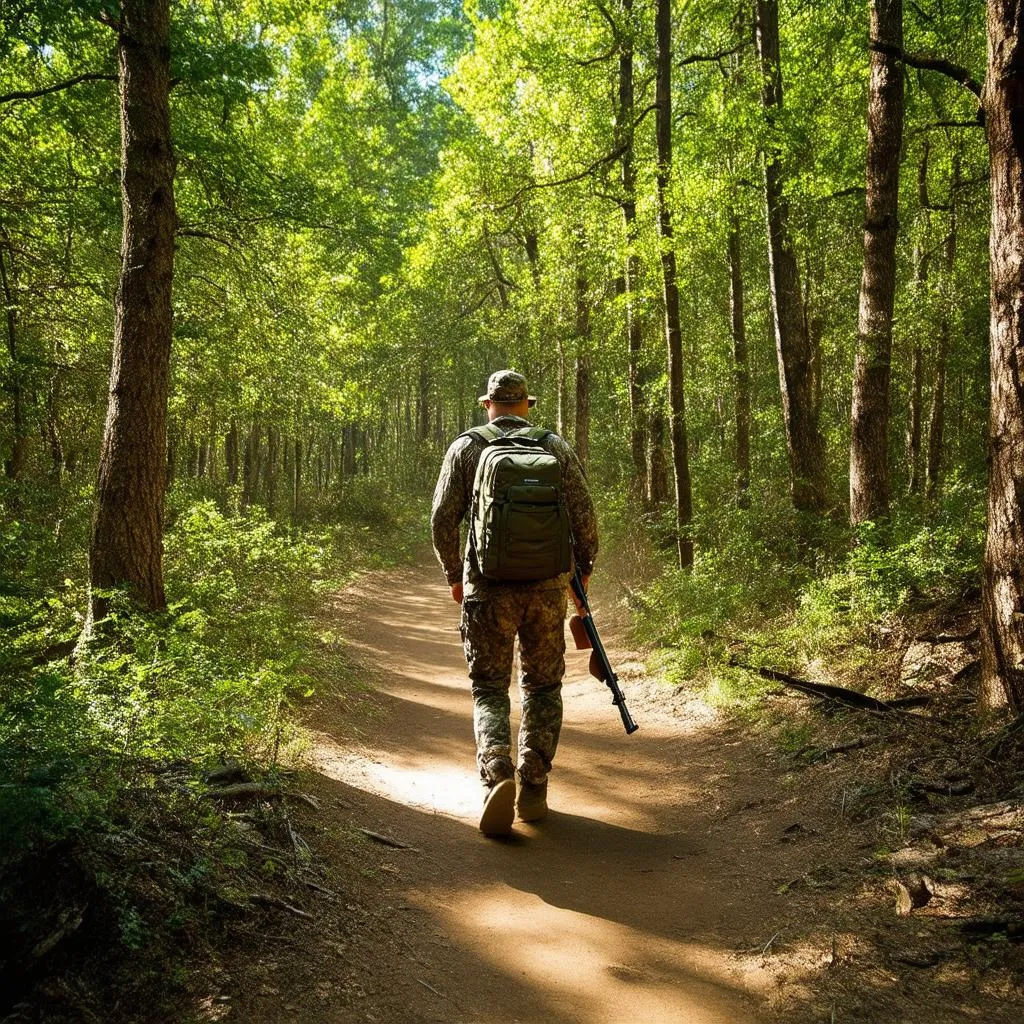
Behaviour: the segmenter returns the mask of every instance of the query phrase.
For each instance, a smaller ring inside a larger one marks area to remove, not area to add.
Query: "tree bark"
[[[575,326],[577,350],[575,364],[575,408],[574,447],[581,464],[586,468],[589,455],[590,395],[591,374],[590,343],[590,311],[588,303],[589,284],[582,263],[581,252],[575,283]],[[580,248],[583,249],[582,234]]]
[[[675,255],[668,195],[672,156],[671,65],[671,0],[657,0],[656,11],[657,67],[656,90],[656,127],[658,164],[656,180],[659,237],[660,241],[668,366],[670,431],[675,498],[677,555],[680,568],[687,569],[693,566],[693,542],[691,534],[692,500],[687,443],[683,356]]]
[[[643,494],[647,467],[646,449],[647,419],[644,395],[647,375],[642,371],[642,325],[636,309],[640,272],[634,156],[635,119],[634,58],[631,21],[634,0],[622,0],[622,10],[625,26],[619,52],[618,104],[616,115],[617,144],[623,149],[620,159],[621,207],[623,218],[626,251],[617,289],[623,297],[627,358],[627,371],[630,418],[630,443],[634,480],[633,493]]]
[[[784,168],[772,142],[763,155],[771,291],[783,413],[786,433],[793,505],[798,510],[819,511],[824,508],[826,495],[824,440],[820,430],[815,381],[817,374],[815,355],[801,298],[802,292],[799,270],[789,233],[789,210],[784,188]],[[762,73],[761,101],[769,127],[773,126],[783,106],[783,88],[780,60],[777,0],[755,0],[756,37]]]
[[[416,404],[417,422],[417,440],[424,443],[429,437],[429,378],[425,361],[421,363],[419,372]]]
[[[258,422],[255,418],[250,427],[245,447],[243,465],[243,486],[241,504],[243,509],[256,500],[260,475],[260,445],[261,429]]]
[[[869,92],[864,255],[852,399],[850,461],[850,520],[853,525],[885,516],[889,505],[888,442],[893,311],[896,281],[896,246],[898,227],[899,172],[903,122],[903,68],[888,48],[902,49],[902,0],[871,0],[871,40],[885,45],[886,52],[872,48]]]
[[[665,419],[663,410],[664,396],[657,396],[654,400],[654,407],[651,413],[648,434],[647,474],[647,499],[651,508],[655,508],[668,500],[668,471],[665,455]]]
[[[565,437],[569,419],[568,373],[567,374],[565,347],[561,332],[559,332],[556,344],[557,380],[556,431],[560,436]]]
[[[8,350],[11,363],[11,375],[8,390],[11,399],[12,431],[12,444],[10,456],[4,461],[4,472],[8,479],[15,481],[20,479],[26,466],[28,455],[28,433],[24,411],[24,395],[23,366],[18,344],[17,299],[15,292],[15,276],[14,249],[5,226],[0,228],[0,285],[4,299]]]
[[[734,461],[736,473],[737,504],[741,507],[749,506],[751,413],[750,400],[750,379],[745,328],[744,301],[744,289],[739,218],[734,213],[731,218],[727,245],[730,271],[730,317],[733,346],[733,364],[735,416],[736,427]]]
[[[925,478],[925,493],[930,498],[934,498],[939,490],[944,445],[946,396],[949,353],[952,333],[950,311],[953,295],[952,283],[956,257],[958,234],[957,210],[956,206],[959,183],[959,154],[954,155],[950,194],[948,231],[945,239],[943,273],[941,285],[941,311],[937,334],[931,407],[929,417],[928,447]]]
[[[227,481],[230,486],[237,486],[239,466],[239,447],[237,422],[233,416],[225,440],[225,454],[227,474]]]
[[[292,523],[297,523],[298,519],[302,478],[303,453],[301,441],[296,437],[293,444],[292,473]]]
[[[176,219],[173,186],[175,163],[171,144],[169,97],[169,0],[122,0],[118,39],[121,110],[121,181],[123,220],[120,275],[115,303],[115,330],[108,407],[100,459],[90,545],[91,617],[103,618],[109,604],[99,595],[107,588],[126,584],[135,601],[151,611],[165,606],[162,566],[162,523],[166,473],[166,429],[172,323],[171,297]]]
[[[982,699],[988,706],[1008,701],[1015,714],[1024,711],[1024,490],[1024,35],[1022,31],[1020,0],[988,0],[988,71],[984,93],[986,133],[989,146],[991,181],[990,268],[990,368],[991,400],[988,445],[989,476],[988,527],[984,559],[982,627]]]

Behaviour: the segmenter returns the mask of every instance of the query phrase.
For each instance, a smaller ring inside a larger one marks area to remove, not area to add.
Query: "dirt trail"
[[[586,674],[586,656],[570,650],[564,697],[566,721],[550,789],[551,815],[536,826],[517,822],[513,839],[486,839],[475,828],[481,798],[473,762],[471,706],[457,627],[458,611],[431,565],[369,577],[338,598],[339,626],[375,676],[377,711],[369,721],[342,706],[322,708],[314,758],[327,786],[334,786],[336,813],[416,848],[381,850],[384,914],[402,949],[401,962],[381,962],[372,972],[363,1020],[391,1020],[399,1005],[402,1019],[453,1022],[729,1022],[756,1021],[777,985],[762,954],[783,927],[784,903],[758,861],[764,823],[756,813],[735,814],[765,802],[760,755],[702,705],[666,706],[646,698],[645,684],[625,686],[641,731],[627,738],[605,688]],[[351,1007],[333,1016],[328,1003],[317,1020],[352,1020]]]

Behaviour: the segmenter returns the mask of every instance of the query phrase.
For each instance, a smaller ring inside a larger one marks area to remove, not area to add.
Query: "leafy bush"
[[[244,515],[223,515],[212,502],[202,502],[184,511],[166,539],[166,580],[171,602],[167,613],[155,616],[138,613],[121,594],[112,594],[112,610],[91,641],[80,645],[73,666],[64,660],[47,661],[46,650],[56,636],[63,640],[86,596],[72,585],[26,606],[4,664],[11,681],[0,706],[0,771],[7,781],[0,791],[0,815],[6,824],[0,858],[17,856],[35,843],[53,840],[101,811],[119,790],[146,782],[154,770],[173,763],[188,763],[194,772],[223,757],[273,766],[296,734],[285,713],[292,695],[309,689],[300,669],[316,641],[313,620],[317,583],[324,573],[325,547],[315,539],[288,539],[256,509]]]
[[[819,521],[811,535],[806,520],[778,504],[772,511],[737,508],[727,503],[705,511],[695,525],[696,559],[692,572],[666,569],[643,592],[635,626],[640,639],[668,651],[662,658],[665,674],[673,681],[689,679],[708,669],[712,688],[735,694],[737,682],[723,667],[729,645],[744,649],[744,659],[755,664],[793,665],[842,652],[851,665],[866,657],[868,634],[872,624],[922,605],[960,598],[977,586],[984,533],[984,495],[979,487],[951,479],[939,504],[928,508],[919,500],[902,502],[884,524],[865,523],[851,536],[848,530]]]

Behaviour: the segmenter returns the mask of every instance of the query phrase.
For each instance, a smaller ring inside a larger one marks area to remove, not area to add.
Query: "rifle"
[[[617,678],[611,666],[594,622],[580,572],[577,566],[571,580],[571,586],[581,613],[570,617],[570,627],[577,649],[592,649],[589,665],[590,674],[607,685],[613,696],[613,704],[617,706],[627,735],[634,733],[639,727],[633,720],[626,706],[625,698],[619,686]]]

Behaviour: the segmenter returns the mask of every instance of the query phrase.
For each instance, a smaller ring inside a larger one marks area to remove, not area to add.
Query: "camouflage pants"
[[[567,599],[564,589],[523,589],[463,602],[461,629],[474,702],[474,728],[480,777],[488,785],[512,776],[510,713],[510,689],[515,639],[518,634],[520,647],[521,722],[518,739],[518,770],[523,781],[540,785],[547,777],[557,745],[562,721],[561,681],[565,670],[564,623]]]

